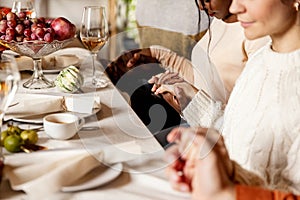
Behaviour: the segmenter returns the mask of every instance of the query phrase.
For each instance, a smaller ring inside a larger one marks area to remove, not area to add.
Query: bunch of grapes
[[[35,40],[43,41],[48,42],[52,42],[54,39],[55,33],[51,25],[52,19],[46,19],[42,17],[35,19],[30,19],[27,17],[25,12],[21,12],[17,14],[9,11],[6,15],[0,15],[0,39],[9,42],[13,41],[20,42]]]

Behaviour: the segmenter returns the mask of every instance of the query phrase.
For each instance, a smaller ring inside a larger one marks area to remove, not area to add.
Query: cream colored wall
[[[39,16],[43,16],[53,18],[63,16],[61,17],[65,17],[74,23],[78,26],[80,25],[82,15],[83,7],[86,6],[96,6],[103,5],[107,7],[108,10],[108,1],[110,0],[35,0],[35,4],[37,11],[37,15]]]
[[[67,18],[69,20],[76,25],[77,29],[79,29],[81,21],[82,13],[84,6],[97,6],[102,5],[106,7],[108,9],[108,1],[110,0],[34,0],[34,2],[37,12],[37,16],[41,16],[50,18],[63,17]],[[70,45],[67,46],[76,46],[83,47],[81,43],[80,43],[78,39],[74,40]],[[107,18],[108,16],[108,10],[107,11]]]
[[[83,7],[91,5],[91,6],[102,5],[106,6],[108,10],[108,1],[111,1],[109,0],[32,0],[34,3],[36,8],[37,14],[37,16],[40,16],[54,18],[62,16],[65,17],[77,25],[80,25],[82,14]],[[13,0],[0,0],[0,6],[7,7],[11,7],[13,2]]]
[[[120,10],[124,10],[125,4],[124,6],[123,1],[115,0],[33,0],[36,10],[38,16],[53,18],[60,17],[60,16],[65,17],[76,25],[77,29],[79,29],[82,15],[83,7],[89,5],[93,6],[102,5],[106,6],[107,10],[107,15],[110,22],[110,26],[112,34],[116,34],[116,26],[122,26],[122,20],[124,20],[123,14],[125,13]],[[100,51],[101,57],[108,58],[115,58],[119,53],[123,51],[123,47],[120,41],[124,36],[121,33],[121,36],[117,36],[118,40],[109,38],[109,43]],[[11,7],[13,0],[0,0],[0,6]],[[83,47],[77,38],[73,43],[67,46],[76,46]],[[110,14],[108,9],[112,9]],[[117,17],[120,21],[115,21]]]
[[[0,0],[0,7],[11,7],[12,6],[12,2],[14,1],[8,0]]]

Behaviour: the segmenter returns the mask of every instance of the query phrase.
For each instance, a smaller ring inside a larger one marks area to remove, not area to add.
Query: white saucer
[[[62,187],[61,191],[66,192],[74,192],[83,190],[94,189],[92,188],[103,186],[103,185],[108,183],[115,179],[121,174],[123,167],[122,163],[118,163],[111,166],[107,166],[101,165],[91,171],[82,178],[71,185]]]

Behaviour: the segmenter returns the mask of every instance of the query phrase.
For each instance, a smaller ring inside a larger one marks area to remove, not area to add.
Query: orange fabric
[[[272,192],[274,193],[274,200],[300,200],[300,196],[293,195],[292,193],[286,193],[278,191],[277,191]]]
[[[300,200],[300,196],[297,196],[290,193],[281,192],[276,190],[274,191],[264,189],[257,187],[255,187],[238,185],[236,187],[236,200]]]

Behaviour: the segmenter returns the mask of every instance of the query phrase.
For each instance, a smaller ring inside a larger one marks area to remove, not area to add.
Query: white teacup
[[[84,119],[70,113],[54,113],[56,114],[51,114],[44,117],[43,120],[44,129],[47,135],[54,139],[64,140],[72,138],[82,127],[84,125],[85,121]]]

